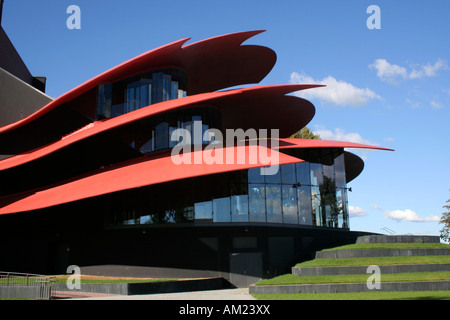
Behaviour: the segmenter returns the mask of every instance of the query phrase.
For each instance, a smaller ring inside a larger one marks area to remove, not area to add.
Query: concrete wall
[[[343,266],[339,267],[292,267],[292,274],[300,276],[310,276],[333,275],[366,274],[368,266]],[[405,273],[418,272],[432,272],[445,270],[450,272],[450,263],[445,263],[441,264],[420,264],[398,265],[383,265],[379,266],[381,274]]]
[[[0,298],[27,299],[32,299],[36,300],[40,299],[42,300],[46,300],[50,299],[51,295],[51,290],[50,286],[46,287],[42,286],[27,286],[12,285],[8,286],[0,286]]]
[[[257,286],[253,285],[249,287],[250,294],[259,293],[269,294],[280,293],[333,293],[356,292],[362,292],[379,291],[377,290],[370,290],[366,284],[367,283],[348,283],[344,284],[320,284],[312,285],[308,284],[302,285],[288,285],[280,286],[276,285],[270,286]],[[450,281],[434,281],[424,282],[420,281],[418,282],[382,282],[380,291],[425,291],[446,290],[450,290]]]
[[[41,108],[52,100],[51,98],[43,93],[0,67],[0,126],[3,126],[21,119]]]
[[[411,256],[434,255],[450,255],[450,249],[433,249],[373,249],[361,250],[357,249],[341,250],[335,250],[316,252],[316,258],[323,259],[353,258],[366,257],[374,257],[397,256]]]
[[[230,288],[230,284],[221,278],[213,278],[209,279],[198,279],[174,281],[146,282],[140,283],[80,283],[80,289],[69,290],[67,286],[68,285],[59,283],[52,285],[52,290],[56,292],[66,291],[77,292],[83,292],[98,293],[122,295],[154,294],[159,293],[169,293],[194,291],[215,290],[219,289]]]
[[[401,235],[369,235],[367,236],[362,236],[358,238],[356,243],[440,243],[440,236],[435,236]]]

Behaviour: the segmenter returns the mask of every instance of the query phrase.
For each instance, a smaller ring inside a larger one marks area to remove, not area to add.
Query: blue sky
[[[108,69],[142,53],[170,42],[190,37],[190,43],[218,35],[247,30],[268,30],[246,42],[271,47],[277,54],[277,63],[272,71],[260,84],[311,83],[325,83],[328,88],[309,90],[298,95],[309,99],[316,107],[316,116],[308,126],[324,139],[346,140],[393,148],[395,152],[379,151],[357,152],[365,161],[365,168],[362,174],[348,185],[354,190],[348,195],[351,212],[350,226],[352,230],[383,232],[382,228],[388,228],[399,234],[405,233],[438,235],[442,226],[436,221],[443,213],[442,207],[450,196],[449,143],[450,125],[450,42],[448,36],[450,29],[450,2],[446,0],[414,1],[349,0],[337,1],[270,1],[236,0],[222,1],[82,0],[5,0],[2,25],[34,76],[47,76],[47,94],[54,98]],[[70,15],[65,11],[72,4],[81,8],[81,29],[69,30],[65,24]],[[371,15],[365,11],[371,4],[380,7],[381,29],[369,29],[365,23]]]

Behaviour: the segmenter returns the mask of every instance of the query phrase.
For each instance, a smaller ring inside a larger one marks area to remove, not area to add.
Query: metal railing
[[[396,234],[396,232],[386,227],[382,227],[384,228],[381,228],[381,230],[385,231],[387,234],[394,235]]]
[[[49,276],[33,274],[20,273],[10,272],[4,272],[0,271],[0,287],[8,287],[8,288],[12,287],[21,288],[21,294],[25,296],[29,297],[27,290],[27,288],[32,289],[30,291],[36,292],[35,299],[43,300],[47,300],[51,298],[51,283],[55,281],[55,279],[53,276]],[[13,294],[17,297],[17,292]],[[14,292],[14,290],[8,290],[10,291]]]

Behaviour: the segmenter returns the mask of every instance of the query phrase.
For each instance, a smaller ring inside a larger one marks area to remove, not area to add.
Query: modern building
[[[157,277],[193,277],[220,276],[237,286],[246,286],[257,278],[264,278],[288,272],[293,264],[309,257],[317,249],[353,241],[361,233],[349,231],[347,184],[360,174],[364,165],[362,160],[344,148],[382,148],[346,142],[288,138],[310,122],[316,111],[309,101],[288,94],[300,90],[314,90],[315,84],[248,86],[260,82],[274,66],[277,56],[270,48],[242,43],[262,31],[253,31],[229,34],[186,45],[186,38],[150,51],[112,68],[46,104],[28,116],[0,127],[0,154],[13,155],[0,161],[0,217],[2,249],[0,269],[48,274],[65,273],[68,265],[79,265],[84,273]]]
[[[21,119],[42,107],[52,100],[45,94],[46,78],[33,76],[27,67],[12,43],[1,25],[3,8],[3,0],[0,0],[0,126],[6,125],[17,120]],[[2,159],[1,151],[0,153],[0,159]]]

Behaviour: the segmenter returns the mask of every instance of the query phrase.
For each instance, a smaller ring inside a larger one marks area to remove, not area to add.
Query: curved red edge
[[[193,58],[206,46],[211,45],[208,51],[214,50],[214,45],[220,44],[223,45],[229,44],[240,48],[253,47],[258,46],[241,45],[243,41],[264,31],[263,30],[255,31],[239,32],[211,38],[197,42],[183,47],[183,46],[190,38],[182,39],[149,51],[122,63],[102,73],[58,97],[40,109],[24,118],[13,123],[0,127],[0,134],[13,130],[37,119],[65,102],[69,101],[95,87],[103,83],[110,83],[144,72],[159,68],[174,66],[182,68],[189,68],[189,65],[183,65],[183,60],[192,63]],[[266,67],[263,63],[259,62],[259,69],[265,70],[265,76],[272,68],[275,62],[273,59],[265,59]],[[214,57],[214,59],[223,60],[232,59],[230,62],[238,64],[239,59],[235,59],[226,55],[220,58],[220,49]],[[248,82],[247,75],[241,76],[246,79],[241,84],[239,78],[233,75],[236,81],[235,85],[260,81],[260,75],[254,79],[254,81]],[[275,55],[271,49],[261,46],[266,54],[268,49]],[[213,70],[208,69],[204,70],[210,74],[214,74]],[[230,83],[225,83],[222,88],[230,87]],[[204,92],[210,91],[208,87]],[[220,77],[214,76],[214,78],[220,79]],[[250,74],[256,70],[251,70]]]
[[[209,164],[201,161],[197,164],[195,159],[203,159],[205,150],[190,152],[190,170],[186,170],[186,164],[180,165],[175,164],[171,156],[167,155],[157,158],[146,156],[128,161],[109,168],[100,170],[47,188],[43,188],[0,198],[0,215],[35,210],[95,197],[115,192],[172,181],[207,175],[267,166],[268,162],[262,162],[258,156],[255,163],[250,163],[250,154],[265,152],[266,155],[276,153],[277,157],[271,159],[270,165],[279,165],[303,162],[304,160],[282,153],[282,149],[295,148],[309,148],[313,147],[330,148],[366,148],[388,150],[392,149],[376,147],[348,142],[315,140],[307,141],[303,139],[280,139],[280,152],[260,145],[254,146],[235,146],[222,149],[232,149],[236,160],[231,164]],[[354,179],[363,171],[364,163],[361,158],[345,150],[346,173],[347,183]],[[236,159],[239,152],[245,152],[246,163],[240,164]],[[288,141],[290,145],[282,145]]]
[[[259,86],[233,90],[201,94],[154,104],[117,117],[92,123],[72,133],[53,143],[31,151],[0,160],[0,171],[9,169],[35,160],[67,147],[74,143],[113,129],[165,112],[188,107],[194,107],[199,104],[204,104],[211,103],[212,105],[217,104],[226,99],[224,103],[228,105],[229,99],[240,98],[244,97],[248,100],[262,97],[275,97],[279,99],[281,95],[296,91],[318,87],[321,85],[270,85],[268,86]],[[314,115],[314,110],[302,110],[298,109],[298,112],[303,112],[302,116],[309,122],[310,118]],[[300,102],[306,100],[296,97],[290,97]],[[266,116],[266,113],[259,112],[260,117]],[[277,118],[269,115],[269,121]],[[259,105],[255,103],[255,108]],[[290,117],[291,120],[296,117]],[[295,130],[300,129],[296,127]]]
[[[389,151],[395,151],[392,149],[383,147],[367,145],[358,143],[342,141],[328,140],[303,139],[297,139],[279,139],[280,141],[279,145],[279,149],[305,148],[354,148],[373,149]]]
[[[208,164],[203,160],[201,164],[196,164],[196,159],[203,159],[205,151],[195,151],[190,153],[191,164],[176,164],[170,155],[153,159],[146,157],[140,158],[111,168],[98,170],[82,177],[78,177],[47,188],[42,188],[0,198],[0,215],[35,210],[95,197],[120,191],[131,189],[177,180],[201,176],[267,166],[270,164],[258,156],[253,164],[249,157],[251,152],[272,156],[270,165],[278,165],[303,162],[303,160],[284,154],[263,146],[237,146],[233,147],[224,147],[223,160],[226,156],[226,150],[232,150],[234,157],[233,164]],[[239,163],[236,157],[240,154],[245,154],[246,163]],[[189,165],[189,171],[185,168]]]

